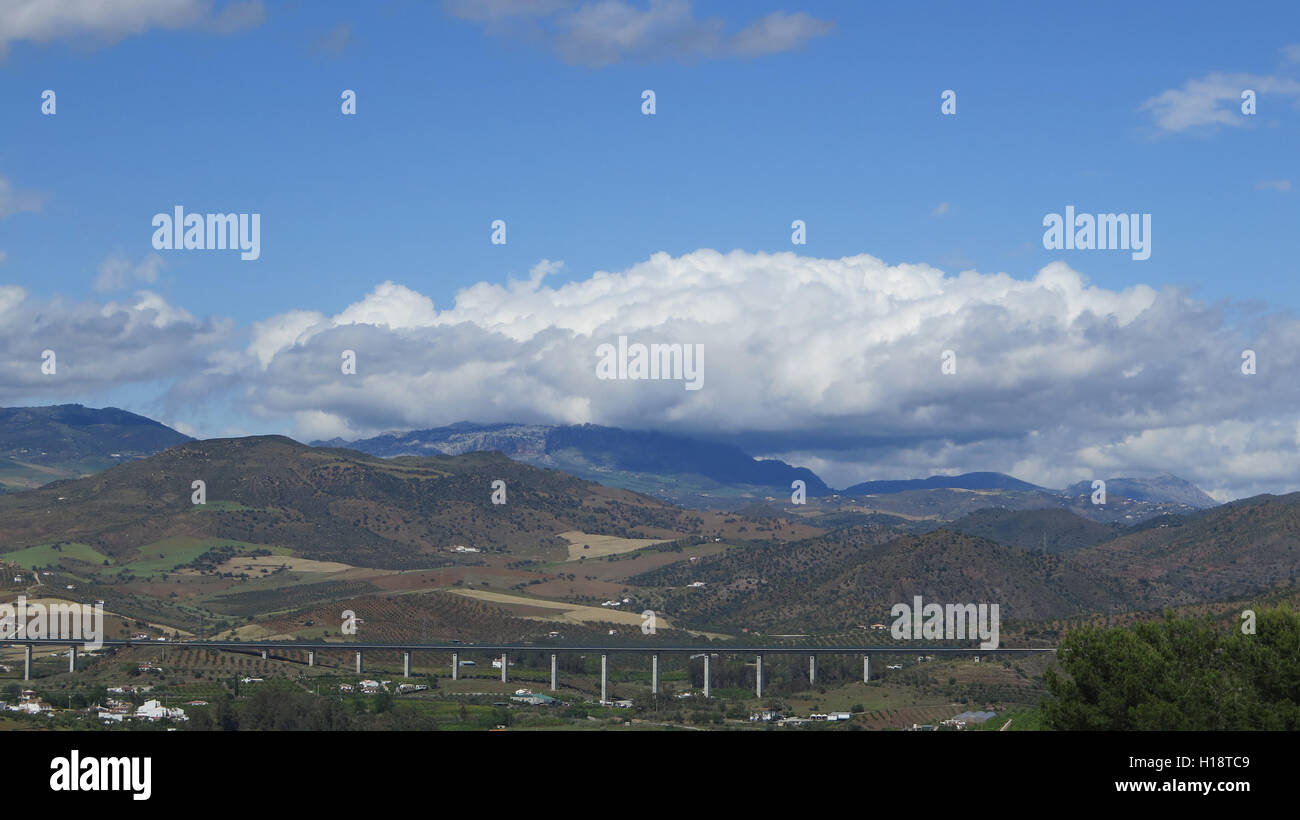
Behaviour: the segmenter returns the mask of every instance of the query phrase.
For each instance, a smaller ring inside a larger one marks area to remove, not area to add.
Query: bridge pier
[[[711,676],[710,671],[711,665],[710,660],[710,654],[706,651],[704,655],[703,696],[708,699],[711,695]]]
[[[558,687],[558,671],[557,654],[552,653],[550,657],[550,670],[551,674],[550,691],[557,691]]]
[[[459,662],[459,653],[453,652],[451,656],[451,676],[452,680],[458,680]]]
[[[809,655],[809,674],[810,686],[815,685],[816,679],[816,655]]]
[[[33,644],[26,644],[25,648],[24,663],[24,675],[23,679],[27,681],[31,679],[31,671],[33,656]]]
[[[509,665],[507,653],[502,652],[501,659],[501,682],[508,682],[508,666]]]
[[[357,650],[355,657],[355,670],[357,674],[363,674],[363,654],[362,650]]]
[[[70,647],[69,662],[69,673],[76,673],[77,648],[75,644]]]
[[[756,697],[761,699],[763,696],[763,687],[764,659],[762,654],[756,655]]]
[[[869,655],[865,655],[863,658],[863,682],[867,684],[870,680],[871,674],[871,659]]]
[[[314,666],[315,658],[315,650],[308,650],[307,655],[307,665],[310,667]]]
[[[601,704],[608,703],[608,672],[607,655],[601,654]]]
[[[660,693],[659,666],[659,656],[657,653],[652,655],[652,694],[656,695]]]
[[[403,651],[403,677],[409,679],[411,676],[411,651]]]

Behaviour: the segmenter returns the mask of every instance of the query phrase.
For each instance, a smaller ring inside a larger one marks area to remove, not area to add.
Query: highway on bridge
[[[195,648],[228,651],[259,651],[264,659],[271,659],[271,652],[306,653],[306,666],[314,666],[317,652],[342,651],[355,653],[355,673],[363,674],[363,657],[366,652],[397,652],[402,654],[404,678],[411,678],[411,659],[415,652],[450,653],[450,673],[453,680],[458,678],[462,666],[473,664],[460,661],[461,654],[485,653],[500,654],[501,682],[508,682],[510,654],[537,652],[550,654],[550,689],[555,692],[559,688],[558,655],[564,653],[600,654],[601,658],[601,703],[609,702],[608,656],[612,654],[641,654],[651,656],[651,693],[660,694],[660,656],[665,653],[697,653],[703,657],[703,695],[710,698],[712,686],[711,659],[713,655],[755,655],[755,689],[757,697],[763,697],[765,656],[784,654],[808,655],[808,677],[810,685],[816,682],[818,655],[857,655],[863,658],[863,683],[871,681],[871,657],[875,654],[922,654],[977,655],[1054,652],[1056,648],[996,648],[929,646],[911,643],[871,646],[712,645],[708,644],[565,645],[460,643],[385,643],[341,641],[330,642],[274,641],[154,640],[106,639],[99,643],[105,647]],[[96,643],[66,638],[34,638],[12,636],[0,638],[0,643],[25,646],[24,680],[31,680],[33,651],[36,646],[69,647],[69,673],[77,672],[77,647],[92,648]]]

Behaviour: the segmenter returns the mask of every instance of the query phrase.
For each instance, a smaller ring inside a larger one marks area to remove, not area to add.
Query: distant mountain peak
[[[752,492],[754,488],[789,493],[794,480],[804,480],[808,496],[828,495],[832,490],[810,469],[795,467],[777,459],[756,459],[734,446],[662,432],[636,431],[594,424],[560,425],[458,422],[449,426],[384,435],[350,442],[337,440],[312,442],[316,446],[344,447],[379,456],[458,454],[494,449],[524,463],[560,470],[600,483],[682,499],[697,493]]]
[[[151,419],[116,407],[93,408],[75,404],[0,408],[0,457],[13,463],[5,478],[5,487],[10,490],[34,487],[56,479],[77,477],[102,470],[119,463],[149,456],[173,446],[191,441],[190,437]]]
[[[1219,502],[1192,483],[1175,475],[1166,473],[1150,478],[1117,477],[1104,479],[1107,495],[1121,496],[1137,501],[1180,504],[1199,509],[1203,509],[1218,506]],[[1088,495],[1093,492],[1091,480],[1084,480],[1071,485],[1062,491],[1062,495],[1073,496]]]

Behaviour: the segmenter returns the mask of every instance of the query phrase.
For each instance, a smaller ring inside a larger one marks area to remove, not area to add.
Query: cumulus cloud
[[[8,285],[0,287],[0,401],[7,403],[53,403],[62,398],[183,375],[203,368],[211,347],[227,339],[232,324],[216,320],[199,320],[155,293],[144,291],[121,301],[69,304],[57,299],[45,302],[33,300],[23,287]],[[45,350],[54,351],[54,374],[41,372]]]
[[[599,0],[595,2],[565,2],[561,0],[532,3],[504,0],[471,3],[466,0],[445,0],[444,9],[451,15],[485,25],[490,33],[521,35],[549,44],[567,62],[598,67],[626,60],[643,60],[756,57],[800,49],[813,39],[828,33],[834,24],[803,13],[777,11],[750,22],[729,35],[726,20],[697,18],[691,0],[651,0],[644,6],[618,0]]]
[[[154,29],[202,29],[225,34],[259,25],[266,18],[262,0],[232,0],[215,9],[212,0],[116,0],[110,3],[99,0],[0,0],[0,55],[15,41],[46,43],[63,38],[88,37],[110,43]]]
[[[1280,192],[1289,192],[1291,189],[1291,181],[1287,179],[1279,179],[1275,180],[1263,180],[1256,184],[1257,190],[1272,190]]]
[[[1266,95],[1294,100],[1300,97],[1300,82],[1290,78],[1239,73],[1211,73],[1203,77],[1190,80],[1181,88],[1167,90],[1143,102],[1139,109],[1150,113],[1158,129],[1169,134],[1197,127],[1219,125],[1241,127],[1250,123],[1251,117],[1242,113],[1242,93],[1247,90],[1255,91],[1258,99]]]
[[[1089,285],[1082,274],[1057,261],[1028,279],[966,271],[954,276],[925,264],[889,265],[869,254],[833,260],[774,254],[701,250],[676,258],[662,253],[620,272],[602,272],[554,287],[544,280],[558,265],[543,261],[526,280],[466,287],[445,310],[409,287],[388,281],[332,316],[298,311],[269,318],[254,327],[247,348],[212,367],[247,389],[247,404],[263,417],[293,420],[301,437],[356,436],[470,420],[602,424],[722,438],[817,469],[839,487],[863,479],[992,468],[1054,487],[1096,475],[1171,471],[1221,493],[1288,486],[1299,447],[1293,409],[1300,398],[1300,383],[1288,377],[1300,364],[1300,321],[1289,315],[1243,314],[1237,306],[1202,304],[1176,289],[1158,291],[1141,284],[1118,292]],[[597,347],[623,335],[631,342],[704,345],[704,389],[687,391],[682,381],[601,380],[596,377]],[[1241,352],[1256,350],[1258,374],[1241,373]],[[945,376],[939,365],[946,349],[956,354],[957,373]],[[340,372],[344,349],[358,357],[355,376]]]

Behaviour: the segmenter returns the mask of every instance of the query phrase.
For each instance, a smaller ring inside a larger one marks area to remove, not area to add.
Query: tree
[[[1068,633],[1057,656],[1061,669],[1049,669],[1044,678],[1053,697],[1043,703],[1044,722],[1050,728],[1062,730],[1295,730],[1300,728],[1300,615],[1284,608],[1258,612],[1255,635],[1220,631],[1209,618],[1180,619],[1167,612],[1163,621],[1141,623],[1131,627],[1109,629],[1087,626]]]

